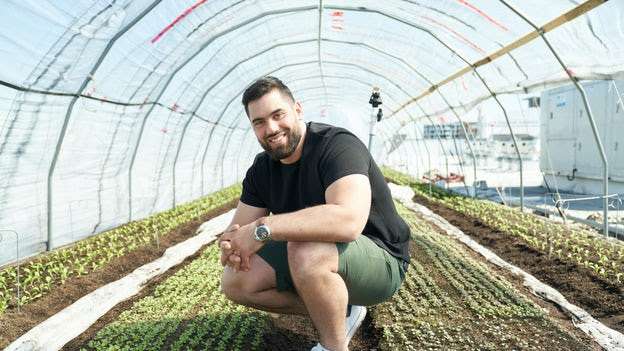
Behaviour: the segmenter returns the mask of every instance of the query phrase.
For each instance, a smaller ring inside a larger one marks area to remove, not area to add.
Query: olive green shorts
[[[405,276],[404,262],[401,258],[396,258],[380,247],[364,235],[360,235],[357,240],[346,243],[336,243],[339,256],[339,263],[338,274],[344,279],[349,295],[349,304],[362,305],[368,306],[380,303],[388,299],[400,288]],[[277,287],[277,291],[291,291],[297,293],[291,276],[288,264],[287,241],[269,241],[256,253],[275,270]]]

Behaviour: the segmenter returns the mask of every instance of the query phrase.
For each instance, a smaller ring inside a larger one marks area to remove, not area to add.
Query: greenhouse
[[[6,1],[0,16],[0,350],[624,350],[624,0],[318,0],[140,0]]]

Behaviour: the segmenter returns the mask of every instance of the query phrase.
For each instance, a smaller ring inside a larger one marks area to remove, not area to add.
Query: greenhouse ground
[[[488,265],[479,257],[440,233],[439,228],[427,223],[412,212],[402,208],[401,214],[410,224],[414,235],[411,247],[413,261],[406,282],[401,290],[390,302],[374,307],[351,343],[350,350],[423,350],[434,349],[467,350],[476,347],[490,350],[505,349],[598,350],[599,346],[573,326],[568,317],[551,305],[532,296],[517,278]],[[543,255],[520,242],[471,218],[422,197],[415,197],[417,201],[427,206],[485,245],[490,246],[502,257],[518,265],[559,290],[572,302],[584,308],[609,326],[622,332],[624,302],[621,288],[601,280],[588,271],[554,260],[554,269],[544,269],[551,262]],[[54,290],[51,294],[27,306],[20,313],[9,311],[0,317],[5,340],[12,340],[83,295],[106,283],[121,277],[142,264],[158,257],[166,247],[192,236],[200,223],[232,207],[234,202],[198,220],[178,228],[161,243],[161,250],[147,249],[118,259],[115,264],[101,271],[79,278]],[[305,317],[262,314],[260,318],[267,322],[260,332],[262,338],[259,349],[274,350],[307,350],[315,344],[318,337],[310,321]],[[117,306],[84,333],[66,346],[64,350],[97,349],[89,347],[89,341],[97,339],[99,333],[119,319],[122,312],[131,312],[142,301],[152,296],[159,287],[214,249],[210,247],[188,259],[181,265],[150,283],[139,295]],[[166,337],[165,347],[151,349],[168,349],[177,342],[188,326],[201,319],[201,314],[197,313],[178,322],[180,326]],[[244,344],[223,349],[252,349],[251,344]],[[244,319],[257,314],[246,310],[240,312]],[[225,337],[221,340],[224,345],[232,340]],[[226,320],[232,320],[231,315],[225,315]],[[244,329],[244,323],[234,327]],[[209,304],[209,299],[200,304]],[[199,347],[188,349],[210,349]]]
[[[108,265],[101,269],[84,276],[71,278],[64,284],[55,288],[47,295],[23,307],[19,313],[14,308],[0,315],[0,325],[2,325],[2,332],[0,336],[0,348],[6,347],[9,342],[15,339],[43,321],[79,299],[100,287],[123,277],[139,267],[160,257],[167,248],[183,241],[194,235],[197,228],[200,224],[235,207],[238,199],[204,215],[201,219],[190,222],[177,228],[161,239],[159,250],[153,245],[146,246],[116,259]],[[161,281],[175,272],[178,267],[172,272],[168,272],[160,277],[156,278],[155,282]]]
[[[390,302],[374,307],[350,345],[350,350],[406,350],[439,349],[468,350],[479,344],[482,349],[497,350],[499,345],[519,349],[543,349],[596,350],[600,348],[572,326],[566,318],[550,306],[549,318],[545,318],[540,307],[530,304],[527,300],[538,300],[531,297],[523,297],[516,289],[522,289],[518,283],[515,288],[508,285],[501,278],[489,278],[482,274],[482,267],[475,254],[455,250],[460,246],[445,237],[439,241],[430,236],[438,234],[415,215],[403,209],[403,215],[416,233],[411,248],[413,261],[410,273],[402,290]],[[121,344],[103,344],[111,346],[128,346],[121,335],[135,333],[129,315],[139,315],[145,312],[139,306],[146,296],[161,297],[164,293],[155,295],[154,291],[163,279],[148,286],[142,294],[117,307],[86,332],[67,346],[63,350],[101,349],[88,342],[92,340],[110,342],[111,337]],[[318,341],[318,336],[308,318],[304,317],[267,314],[260,350],[308,350]],[[168,346],[159,349],[169,349],[190,329],[189,325],[204,318],[196,311],[181,321],[174,332],[170,332],[161,342]],[[233,327],[237,332],[221,329],[213,330],[218,339],[222,334],[228,345],[236,341],[226,335],[245,334],[243,323]],[[448,272],[455,272],[477,280],[458,282],[448,276]],[[244,343],[238,347],[225,347],[224,350],[240,350],[253,349],[252,345]],[[189,349],[212,349],[205,343],[195,345]],[[491,309],[483,310],[471,303],[476,301]],[[204,302],[218,304],[226,302],[220,298],[217,302],[212,299]],[[209,246],[205,252],[216,251],[215,246]],[[241,315],[249,316],[255,313],[248,310]],[[117,321],[119,326],[106,328]],[[232,321],[235,317],[227,316],[226,321]],[[464,290],[468,292],[464,297],[460,291]],[[120,316],[125,310],[128,315]]]
[[[570,302],[584,309],[607,326],[624,334],[624,289],[595,275],[591,270],[561,260],[555,257],[551,257],[530,247],[521,240],[489,227],[478,219],[468,217],[443,205],[433,202],[422,196],[417,195],[413,200],[424,205],[470,236],[481,244],[491,249],[502,258],[530,273],[543,282],[553,287],[563,294]]]
[[[556,194],[549,193],[549,189],[541,185],[524,187],[524,202],[525,210],[531,209],[536,214],[549,217],[559,221],[563,221],[553,202],[557,195],[563,200],[574,200],[564,204],[561,209],[568,221],[581,223],[592,227],[597,230],[602,230],[603,226],[602,220],[603,216],[603,200],[593,194],[572,193],[561,191]],[[478,190],[478,198],[505,204],[509,206],[520,207],[520,202],[521,187],[514,186],[501,189],[490,187]],[[610,201],[609,215],[609,235],[624,241],[624,206],[621,202],[624,194],[615,194]],[[465,196],[467,192],[465,187],[456,185],[448,189],[453,192]],[[575,200],[581,198],[586,199],[581,201]]]

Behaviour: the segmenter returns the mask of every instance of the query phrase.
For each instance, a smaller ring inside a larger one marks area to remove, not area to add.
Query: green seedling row
[[[606,280],[612,281],[619,285],[624,285],[624,243],[613,239],[607,240],[602,236],[594,231],[549,221],[532,214],[522,212],[515,209],[485,200],[481,200],[450,193],[438,188],[433,187],[431,194],[429,192],[429,185],[419,182],[404,174],[385,168],[384,173],[387,178],[398,184],[409,186],[419,195],[453,209],[463,214],[480,220],[485,224],[500,231],[520,238],[531,247],[541,252],[590,269]]]
[[[546,350],[552,349],[583,350],[587,347],[550,321],[546,313],[526,298],[502,277],[474,258],[458,243],[434,230],[432,226],[401,205],[396,204],[400,214],[410,226],[413,234],[412,261],[402,288],[391,300],[373,309],[373,323],[381,330],[380,350],[472,350],[476,348],[483,350],[508,350],[517,349]]]
[[[21,306],[29,303],[43,296],[56,286],[64,284],[71,277],[82,276],[99,269],[113,259],[124,255],[146,245],[156,245],[156,240],[183,224],[199,218],[203,215],[226,204],[239,196],[241,191],[241,185],[237,184],[191,202],[167,211],[156,214],[142,220],[134,221],[81,241],[71,246],[55,250],[31,260],[20,267],[20,280],[21,290],[19,302]],[[0,270],[0,315],[9,308],[17,306],[17,266],[10,266]]]
[[[477,347],[484,350],[516,349],[546,350],[556,349],[575,350],[587,350],[586,346],[552,322],[541,308],[532,303],[500,275],[472,257],[461,244],[437,232],[432,226],[412,212],[397,203],[397,208],[412,230],[412,261],[402,288],[390,301],[371,308],[374,326],[380,330],[379,350],[471,350]],[[270,315],[231,303],[220,292],[219,283],[223,270],[219,262],[219,249],[211,244],[200,256],[156,287],[151,294],[141,299],[98,332],[83,347],[84,351],[105,350],[258,350],[271,349],[271,345],[262,345],[270,324]]]
[[[223,270],[219,262],[220,251],[215,245],[211,245],[195,260],[159,285],[152,294],[139,300],[129,309],[121,313],[116,320],[99,331],[92,340],[87,343],[83,350],[135,350],[140,351],[165,350],[256,350],[261,348],[262,338],[267,326],[268,318],[266,314],[232,303],[224,297],[219,288],[220,280]]]

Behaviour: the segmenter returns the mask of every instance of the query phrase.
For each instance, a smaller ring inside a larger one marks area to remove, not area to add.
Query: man
[[[313,122],[304,123],[302,105],[295,101],[289,89],[276,77],[264,77],[251,84],[244,93],[242,101],[258,141],[265,151],[257,155],[243,182],[243,191],[231,224],[219,240],[222,252],[221,263],[226,265],[222,279],[222,290],[227,297],[235,302],[258,309],[276,313],[309,315],[320,335],[320,343],[311,350],[348,350],[348,343],[366,315],[365,305],[373,305],[389,299],[399,288],[404,278],[409,260],[408,244],[410,233],[407,224],[398,216],[383,176],[364,145],[358,138],[344,129]]]

